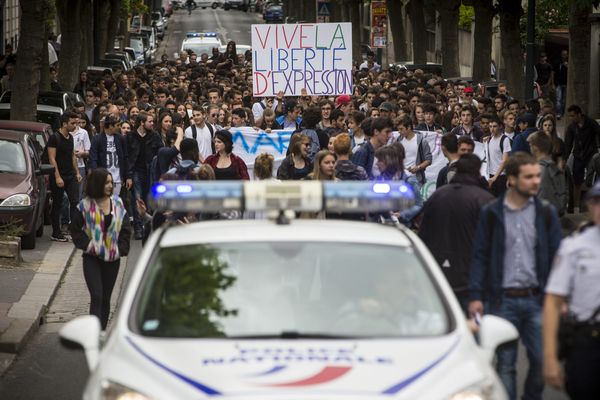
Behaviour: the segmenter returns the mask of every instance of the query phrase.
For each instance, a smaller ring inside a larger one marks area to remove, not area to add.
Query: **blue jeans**
[[[134,230],[137,232],[141,232],[142,228],[142,220],[140,216],[139,216],[135,207],[135,201],[138,199],[142,199],[147,205],[148,203],[147,201],[150,187],[149,176],[147,173],[143,173],[136,170],[133,175],[133,185],[134,195],[131,201],[131,207],[133,211],[134,223]]]
[[[544,387],[544,383],[542,371],[543,363],[542,331],[542,308],[540,296],[514,297],[503,296],[498,304],[490,304],[488,309],[489,313],[503,318],[511,322],[517,329],[521,339],[527,351],[529,365],[522,400],[541,400]],[[497,360],[497,372],[507,391],[510,400],[516,400],[516,369],[518,342],[514,341],[502,345],[496,350]]]
[[[556,89],[556,109],[557,115],[561,116],[564,115],[565,110],[566,96],[566,89],[567,89],[566,85],[557,85],[555,89]]]

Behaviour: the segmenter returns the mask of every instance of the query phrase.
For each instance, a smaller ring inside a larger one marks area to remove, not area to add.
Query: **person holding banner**
[[[206,158],[205,163],[211,166],[215,173],[216,180],[249,180],[248,168],[243,159],[233,154],[233,141],[231,133],[226,130],[220,130],[215,133],[214,142],[216,154],[210,156]]]

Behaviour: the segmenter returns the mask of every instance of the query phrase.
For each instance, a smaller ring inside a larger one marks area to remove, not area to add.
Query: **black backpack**
[[[214,146],[214,129],[210,123],[205,123],[211,135],[211,144],[212,154],[216,153],[216,150]],[[191,126],[192,134],[193,140],[197,140],[197,129],[194,123]]]

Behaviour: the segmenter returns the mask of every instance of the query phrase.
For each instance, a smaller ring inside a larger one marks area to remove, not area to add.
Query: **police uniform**
[[[600,306],[600,226],[591,226],[579,234],[571,236],[563,241],[558,251],[546,289],[546,293],[567,298],[570,311],[578,321],[589,321]],[[565,366],[567,392],[574,399],[580,398],[587,399],[600,399],[600,335],[585,334],[580,336],[575,342],[573,350],[567,358]],[[600,327],[600,313],[596,313],[594,321]]]

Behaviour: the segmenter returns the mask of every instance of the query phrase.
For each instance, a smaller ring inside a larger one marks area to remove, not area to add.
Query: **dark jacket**
[[[89,154],[90,165],[90,169],[93,170],[97,168],[107,168],[106,158],[107,141],[107,137],[105,133],[93,136],[91,142]],[[132,177],[129,165],[126,139],[120,134],[115,134],[114,139],[117,155],[119,159],[119,166],[122,182]]]
[[[600,144],[600,127],[596,121],[587,116],[583,116],[584,120],[583,126],[580,127],[578,124],[572,123],[568,126],[565,135],[565,153],[562,157],[566,160],[572,152],[574,157],[587,163],[596,152]]]
[[[247,166],[243,160],[243,159],[239,157],[232,153],[230,154],[230,158],[232,165],[236,171],[237,179],[242,180],[250,180],[249,176]],[[216,168],[219,158],[219,154],[214,154],[216,155],[211,155],[206,158],[205,163],[209,165],[214,169]]]
[[[282,161],[277,171],[277,179],[282,180],[290,180],[294,179],[294,168],[293,155],[290,154]],[[304,160],[307,167],[308,173],[312,172],[312,162],[306,157]],[[303,176],[299,178],[304,178]]]
[[[466,293],[469,283],[469,272],[471,263],[473,244],[478,221],[482,207],[494,200],[494,196],[480,187],[478,177],[460,173],[454,176],[452,182],[437,189],[425,203],[423,209],[423,218],[419,232],[419,236],[428,247],[444,274],[454,291]]]
[[[132,131],[127,137],[127,149],[128,153],[130,173],[132,177],[135,169],[136,163],[141,151],[145,151],[145,158],[148,168],[152,161],[153,157],[157,155],[160,148],[165,146],[160,134],[154,131],[147,133],[148,138],[144,149],[141,149],[141,143],[137,131]]]
[[[511,151],[513,153],[520,151],[525,152],[531,154],[531,151],[529,143],[527,140],[529,136],[538,130],[534,127],[530,127],[525,130],[521,132],[514,137],[512,146]]]
[[[362,167],[355,164],[349,160],[338,160],[335,166],[335,177],[343,181],[360,181],[369,180],[368,175]]]
[[[373,178],[372,171],[374,162],[375,154],[375,150],[369,139],[353,154],[352,158],[352,162],[356,165],[360,166],[365,169],[370,180]]]
[[[475,238],[473,256],[471,264],[469,288],[469,295],[471,300],[482,300],[486,298],[491,301],[499,299],[501,294],[504,270],[504,263],[505,253],[504,195],[497,199],[483,208],[480,217]],[[534,197],[536,213],[535,223],[536,233],[535,257],[536,263],[535,268],[538,281],[541,289],[545,288],[553,259],[560,244],[562,237],[561,228],[557,212],[554,207]]]

